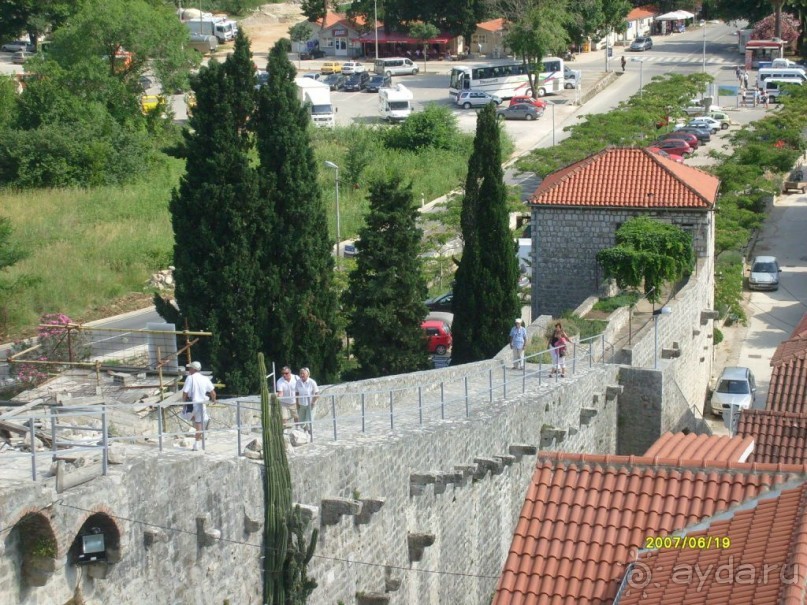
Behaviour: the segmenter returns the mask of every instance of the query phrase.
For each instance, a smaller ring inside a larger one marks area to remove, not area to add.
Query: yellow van
[[[322,63],[321,72],[322,74],[326,74],[341,73],[342,69],[342,64],[337,61],[326,61]]]
[[[158,95],[142,95],[140,99],[141,109],[142,113],[146,114],[157,109],[160,104],[161,100]]]

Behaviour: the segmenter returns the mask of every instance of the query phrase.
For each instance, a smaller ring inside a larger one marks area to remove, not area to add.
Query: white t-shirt
[[[299,376],[291,374],[288,381],[284,376],[277,380],[276,387],[276,392],[280,393],[280,401],[282,405],[291,406],[295,404],[296,386],[299,380]]]
[[[311,404],[313,396],[319,394],[317,383],[310,377],[303,381],[302,379],[298,379],[296,386],[296,391],[298,404],[302,406],[308,406]]]
[[[188,401],[195,403],[205,402],[207,399],[207,394],[215,389],[214,385],[209,378],[197,371],[192,374],[188,374],[185,380],[183,391],[188,397]]]

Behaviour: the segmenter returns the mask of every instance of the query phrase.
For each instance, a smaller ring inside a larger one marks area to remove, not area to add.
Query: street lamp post
[[[556,143],[555,136],[555,108],[554,110],[555,105],[554,101],[550,101],[551,106],[552,110],[552,146],[554,147]]]
[[[377,8],[377,0],[374,0],[374,19],[375,41],[375,60],[377,61],[379,57],[378,44],[378,31]]]
[[[705,73],[706,71],[706,22],[701,19],[700,24],[702,28],[703,38],[702,61],[702,72]]]
[[[630,60],[633,62],[640,62],[640,82],[639,89],[640,99],[643,95],[643,67],[644,59],[636,58],[635,57]]]
[[[335,184],[336,206],[336,265],[339,269],[340,261],[340,244],[341,240],[340,225],[339,187],[339,166],[330,161],[324,161],[326,166],[335,170]]]
[[[658,369],[658,319],[659,315],[666,315],[672,313],[672,308],[665,306],[653,311],[654,323],[654,369]]]

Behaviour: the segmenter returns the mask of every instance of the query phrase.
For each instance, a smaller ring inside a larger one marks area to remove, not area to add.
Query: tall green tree
[[[421,41],[424,54],[424,74],[427,70],[428,52],[429,52],[428,41],[438,35],[439,31],[437,27],[430,23],[424,23],[420,22],[412,25],[409,31],[409,36]]]
[[[227,392],[237,394],[254,393],[258,386],[256,379],[256,356],[262,345],[260,337],[265,331],[267,289],[262,265],[254,247],[265,237],[265,206],[259,195],[257,174],[250,161],[250,135],[244,127],[252,108],[242,91],[252,91],[254,82],[251,57],[246,38],[240,35],[235,50],[223,65],[214,61],[192,80],[197,102],[186,138],[186,173],[172,196],[170,208],[175,239],[174,256],[177,301],[181,314],[191,329],[212,331],[210,342],[202,341],[200,351],[202,360],[209,362],[215,375],[225,382]]]
[[[262,197],[268,202],[274,217],[271,239],[259,243],[264,270],[273,287],[268,300],[272,314],[265,340],[265,351],[275,362],[296,367],[309,366],[319,381],[330,382],[338,375],[338,355],[341,345],[338,329],[337,298],[333,282],[334,262],[331,252],[333,242],[328,236],[326,211],[317,179],[318,172],[309,133],[310,116],[299,100],[294,78],[296,72],[287,57],[290,46],[289,39],[281,39],[270,51],[268,64],[269,80],[259,91],[255,130],[260,164],[259,168]]]
[[[0,39],[6,39],[16,37],[23,31],[27,33],[32,41],[37,39],[48,31],[56,31],[73,13],[77,12],[81,3],[79,0],[4,0],[0,5]]]
[[[328,3],[327,0],[302,0],[301,5],[301,9],[306,18],[311,22],[314,22],[318,20],[323,19],[326,15],[328,7]]]
[[[11,297],[17,288],[31,282],[26,277],[11,278],[6,274],[6,270],[25,258],[28,254],[11,241],[12,229],[11,222],[8,218],[0,216],[0,332],[5,328],[8,311],[7,305]]]
[[[508,332],[515,317],[521,317],[517,291],[518,269],[516,246],[510,231],[506,189],[501,166],[501,134],[494,106],[489,104],[479,113],[473,151],[469,163],[461,215],[461,229],[464,245],[462,257],[456,274],[453,302],[454,318],[452,326],[453,340],[452,365],[492,358],[507,342]]]
[[[356,244],[358,252],[356,269],[350,274],[348,289],[343,295],[343,301],[348,317],[347,333],[354,339],[354,353],[359,363],[359,376],[366,378],[411,372],[429,368],[429,361],[421,324],[427,312],[423,301],[428,293],[419,256],[422,232],[417,226],[417,213],[410,184],[403,187],[399,176],[371,183],[368,199],[370,208]]]

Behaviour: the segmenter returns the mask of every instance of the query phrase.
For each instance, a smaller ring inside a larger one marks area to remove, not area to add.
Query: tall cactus
[[[265,518],[264,523],[264,591],[264,605],[286,605],[286,588],[284,580],[284,566],[286,558],[289,536],[289,516],[291,512],[292,491],[288,461],[286,457],[280,406],[275,394],[270,395],[266,378],[266,368],[263,353],[258,353],[258,370],[260,374],[263,436]]]
[[[285,573],[285,583],[287,590],[286,605],[305,605],[308,597],[317,586],[317,582],[307,576],[307,566],[312,557],[318,538],[318,531],[316,527],[312,532],[310,540],[306,545],[305,532],[308,523],[303,519],[299,505],[294,508],[289,524],[289,529],[291,533],[286,562]]]

